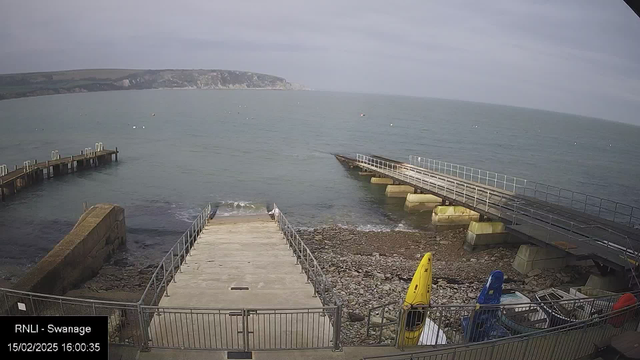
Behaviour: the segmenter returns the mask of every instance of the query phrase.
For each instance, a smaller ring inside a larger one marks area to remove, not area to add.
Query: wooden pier
[[[95,148],[85,148],[80,154],[66,157],[61,157],[57,150],[51,151],[51,160],[43,161],[31,160],[25,161],[22,167],[14,166],[13,171],[9,171],[6,165],[0,165],[0,199],[3,203],[6,198],[31,185],[50,178],[73,173],[79,170],[87,169],[110,163],[115,160],[117,163],[119,151],[117,147],[113,150],[104,149],[102,143],[96,143]]]

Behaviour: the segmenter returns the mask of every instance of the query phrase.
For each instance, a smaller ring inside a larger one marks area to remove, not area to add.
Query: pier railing
[[[631,241],[627,236],[611,232],[619,237],[620,242],[626,243],[628,247],[618,245],[606,239],[583,235],[578,233],[583,226],[559,217],[526,207],[522,205],[508,193],[477,186],[436,174],[431,171],[423,170],[419,167],[391,162],[365,155],[357,154],[356,161],[386,175],[393,176],[403,181],[432,191],[440,195],[459,202],[472,209],[487,212],[512,221],[512,224],[529,224],[544,231],[548,241],[553,234],[558,234],[580,242],[590,242],[621,253],[622,259],[637,259],[638,255],[633,246]]]
[[[139,302],[143,305],[157,305],[160,301],[163,295],[169,295],[168,290],[168,286],[171,281],[175,281],[175,274],[181,271],[182,264],[187,261],[187,257],[194,246],[198,236],[202,231],[211,213],[211,203],[202,209],[191,225],[166,254],[160,262],[153,273],[150,280]]]
[[[436,172],[500,189],[517,194],[529,196],[552,203],[568,207],[574,210],[592,215],[618,223],[633,227],[640,225],[640,208],[627,204],[584,193],[521,178],[461,165],[441,161],[428,158],[411,155],[408,164]]]
[[[629,331],[636,331],[638,324],[639,305],[638,304],[585,320],[569,323],[556,328],[537,331],[506,338],[501,338],[475,343],[469,343],[438,348],[434,347],[423,350],[417,350],[391,355],[366,357],[363,359],[418,360],[465,359],[473,360],[494,359],[504,359],[569,360],[581,359],[596,352],[601,342],[621,333]]]

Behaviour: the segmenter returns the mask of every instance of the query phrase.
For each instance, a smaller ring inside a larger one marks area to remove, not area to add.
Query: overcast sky
[[[215,1],[211,0],[53,0],[0,0],[0,73],[86,68],[210,68],[244,70],[279,75],[314,89],[411,95],[467,100],[547,109],[640,124],[640,20],[622,0],[425,0],[421,1],[327,0],[318,1],[296,0]]]

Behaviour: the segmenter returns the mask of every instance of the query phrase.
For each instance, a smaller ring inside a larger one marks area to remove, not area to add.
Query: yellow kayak
[[[410,311],[406,312],[407,316],[404,320],[404,345],[407,346],[417,345],[420,337],[423,330],[425,313],[419,310],[410,310],[412,307],[429,305],[432,285],[432,255],[430,252],[425,254],[415,272],[406,295],[405,300],[403,304],[403,308]]]

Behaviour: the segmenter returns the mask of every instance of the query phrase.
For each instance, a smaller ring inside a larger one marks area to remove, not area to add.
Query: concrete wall
[[[124,209],[116,205],[108,204],[98,204],[86,211],[69,234],[64,237],[53,249],[13,287],[18,290],[60,295],[65,293],[80,283],[93,277],[116,248],[126,241],[126,229]]]

